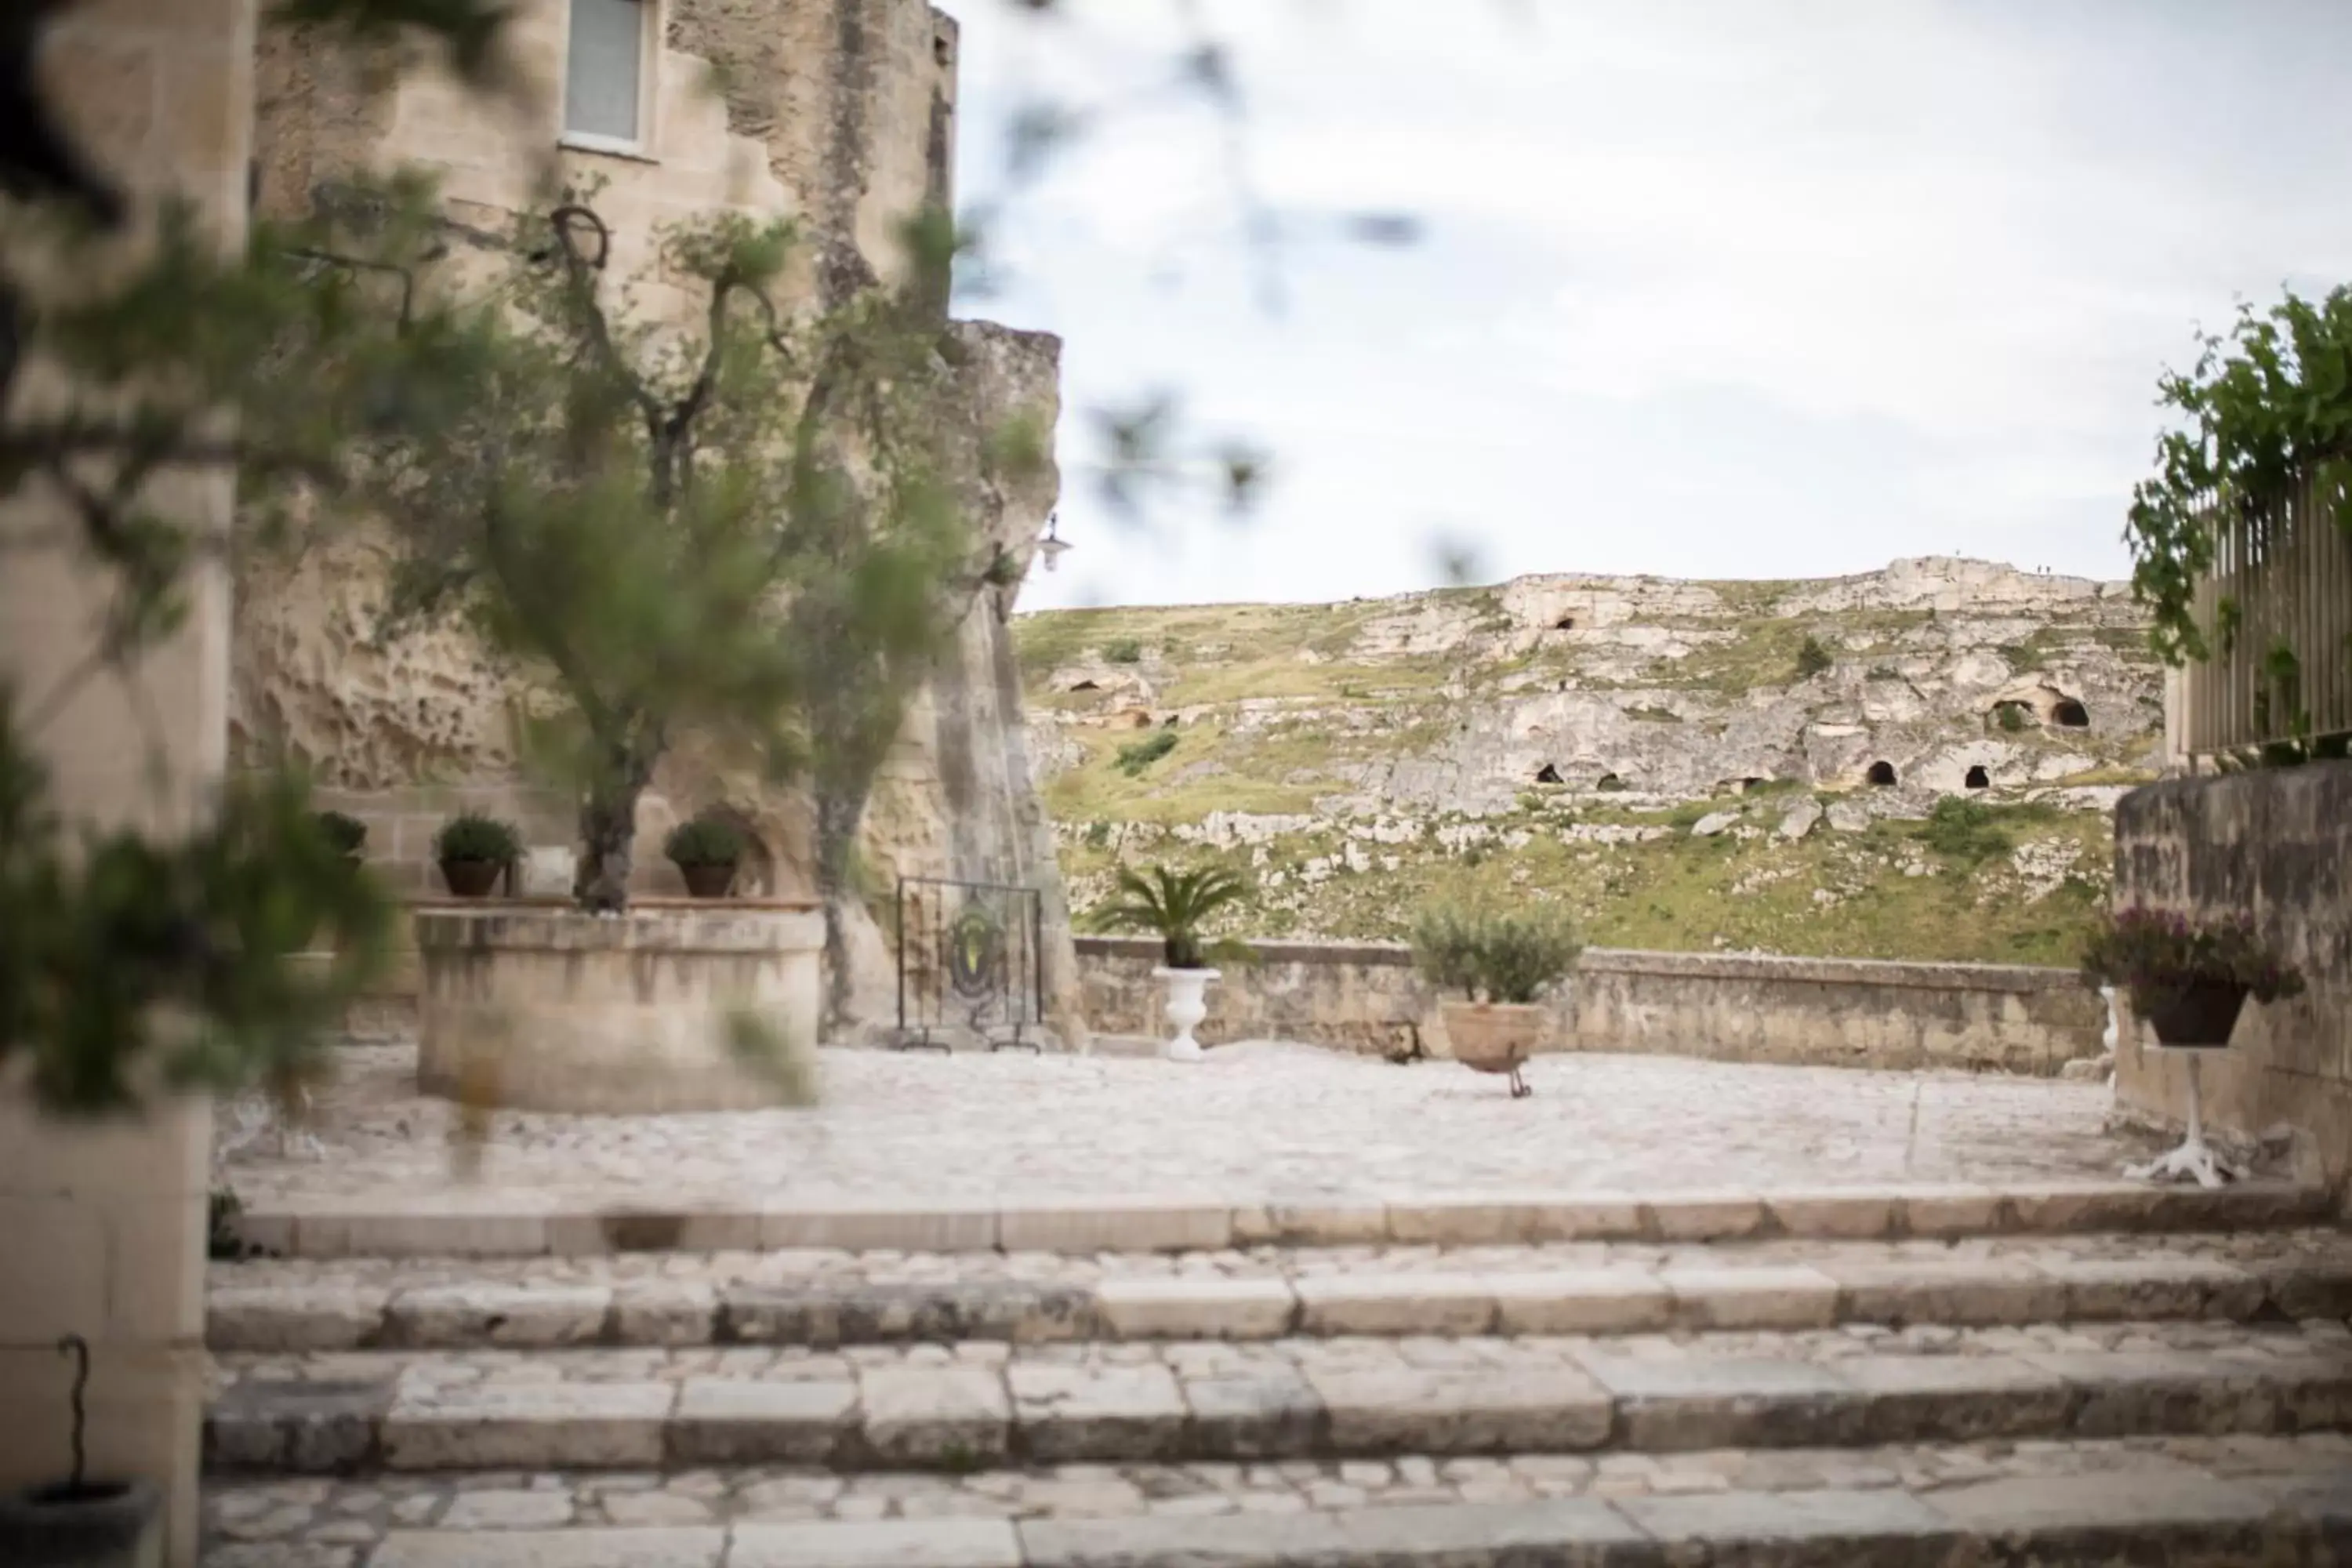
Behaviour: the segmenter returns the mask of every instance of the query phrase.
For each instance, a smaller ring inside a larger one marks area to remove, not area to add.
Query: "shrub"
[[[1996,709],[1996,721],[2000,729],[2010,733],[2021,732],[2028,728],[2031,721],[2024,705],[2014,702],[2004,702]]]
[[[339,852],[347,856],[357,856],[363,847],[368,832],[365,823],[341,812],[325,811],[316,814],[317,823],[324,837]]]
[[[1532,1003],[1547,988],[1571,974],[1583,948],[1571,916],[1554,905],[1536,904],[1501,911],[1444,905],[1423,911],[1413,924],[1412,941],[1416,968],[1439,991],[1460,990],[1471,999],[1515,1005]]]
[[[1123,665],[1133,665],[1140,662],[1142,656],[1142,646],[1138,639],[1131,637],[1114,638],[1104,644],[1101,649],[1102,656],[1107,662]]]
[[[1937,799],[1926,824],[1919,830],[1919,837],[1934,851],[1951,859],[1975,863],[2007,854],[2014,846],[2009,833],[1999,824],[1993,808],[1976,801],[1958,796],[1947,795]]]
[[[446,822],[435,837],[436,858],[442,862],[485,861],[507,865],[521,856],[520,837],[511,824],[480,814],[466,813]]]
[[[1809,635],[1802,641],[1796,658],[1796,668],[1799,679],[1807,679],[1831,669],[1834,663],[1834,658],[1816,636]]]
[[[675,826],[667,836],[664,845],[666,856],[679,868],[705,866],[735,866],[741,860],[746,844],[742,833],[730,822],[705,815]]]
[[[1097,914],[1104,929],[1138,931],[1162,938],[1165,966],[1171,969],[1207,968],[1210,958],[1245,961],[1254,956],[1247,945],[1233,940],[1208,941],[1200,928],[1214,913],[1245,900],[1250,888],[1238,874],[1219,867],[1182,872],[1157,865],[1144,874],[1122,866],[1118,874],[1118,898]]]
[[[2106,918],[2086,946],[2082,963],[2082,980],[2090,987],[2114,986],[2128,990],[2138,1010],[2195,985],[2219,984],[2242,985],[2263,1004],[2301,994],[2305,984],[2300,972],[2258,938],[2250,921],[2241,916],[2200,924],[2177,914],[2132,908]]]
[[[1160,730],[1143,740],[1119,748],[1116,759],[1116,767],[1130,777],[1139,776],[1143,771],[1175,749],[1180,737],[1174,731]]]

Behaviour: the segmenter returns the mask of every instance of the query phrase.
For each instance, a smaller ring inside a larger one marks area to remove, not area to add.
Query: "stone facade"
[[[1593,950],[1586,953],[1567,995],[1555,1004],[1547,1050],[1673,1054],[1728,1060],[1899,1069],[1951,1068],[2055,1075],[2066,1062],[2099,1054],[2105,1020],[2100,1002],[2068,973],[2047,969]],[[1448,1054],[1433,994],[1413,970],[1403,944],[1288,942],[1255,944],[1260,963],[1226,968],[1199,1037],[1211,1043],[1274,1037],[1394,1058]],[[1077,943],[1089,1018],[1105,1034],[1160,1034],[1157,942],[1146,938],[1080,937]]]
[[[2117,806],[2116,905],[2168,910],[2200,918],[2244,914],[2304,972],[2308,987],[2303,997],[2266,1006],[2247,1005],[2227,1053],[2208,1053],[2201,1069],[2203,1111],[2209,1125],[2237,1134],[2260,1134],[2284,1122],[2305,1133],[2329,1180],[2341,1184],[2352,1175],[2352,763],[2334,763],[2217,778],[2175,780],[2132,793]],[[2187,1064],[2136,1029],[2126,1031],[2117,1054],[2117,1096],[2124,1107],[2156,1120],[2179,1123],[2187,1112]]]
[[[295,33],[266,37],[259,58],[258,188],[265,209],[291,214],[330,203],[351,174],[419,165],[439,177],[451,229],[451,281],[479,275],[548,179],[603,182],[594,205],[614,229],[614,275],[638,274],[662,226],[715,209],[798,219],[808,244],[790,286],[796,299],[832,298],[901,270],[897,226],[926,201],[952,199],[956,25],[918,0],[663,0],[642,145],[627,153],[581,145],[561,134],[567,0],[524,0],[509,30],[525,106],[477,98],[432,71],[374,72]],[[368,857],[408,894],[436,893],[430,843],[441,822],[463,809],[511,818],[533,847],[562,850],[576,840],[572,801],[537,784],[522,766],[517,687],[463,631],[439,627],[380,647],[373,637],[385,563],[382,547],[361,539],[294,564],[248,563],[240,584],[231,737],[239,757],[286,753],[313,768],[323,804],[369,825]],[[864,860],[884,888],[898,874],[1039,885],[1047,903],[1047,1014],[1066,1038],[1082,1038],[1065,908],[1048,826],[1034,789],[1009,626],[1011,590],[989,590],[972,608],[877,784],[865,823]],[[976,321],[952,324],[962,488],[977,549],[993,542],[1024,572],[1058,488],[1054,475],[1006,488],[983,476],[981,439],[1018,411],[1051,423],[1058,412],[1058,341]],[[689,741],[667,756],[640,807],[636,886],[652,895],[683,890],[657,845],[673,822],[715,805],[730,811],[753,840],[747,892],[796,900],[813,893],[813,826],[807,797],[700,754]],[[853,1017],[885,1016],[892,963],[878,924],[852,920]],[[682,302],[657,276],[637,300],[657,320]]]
[[[0,1085],[0,1489],[62,1481],[68,1473],[72,1364],[57,1352],[60,1335],[79,1333],[91,1348],[88,1437],[92,1478],[150,1479],[165,1498],[169,1563],[192,1568],[197,1552],[197,1469],[206,1363],[202,1339],[209,1114],[202,1101],[167,1102],[141,1118],[76,1126],[36,1115],[11,1078]],[[243,237],[256,16],[255,0],[100,0],[66,8],[42,35],[37,87],[80,146],[131,193],[185,195],[229,245]],[[227,697],[228,584],[223,573],[194,569],[183,626],[124,680],[89,680],[34,734],[61,809],[95,827],[131,824],[164,834],[192,823],[221,774]],[[0,682],[25,696],[53,692],[97,643],[114,584],[73,552],[28,542],[66,521],[47,489],[28,484],[0,497],[0,529],[16,541],[0,572]],[[148,497],[156,510],[205,533],[226,523],[232,496],[226,474],[199,474],[156,485]],[[29,403],[58,395],[57,380],[37,364],[26,369],[18,394]]]

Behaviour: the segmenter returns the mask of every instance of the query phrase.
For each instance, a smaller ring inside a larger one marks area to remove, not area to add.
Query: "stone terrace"
[[[822,1061],[823,1104],[812,1110],[616,1119],[499,1113],[477,1167],[452,1159],[453,1107],[415,1094],[411,1047],[347,1047],[337,1083],[320,1095],[312,1127],[325,1156],[281,1160],[269,1138],[229,1160],[225,1172],[249,1210],[363,1201],[478,1203],[503,1189],[589,1207],[641,1202],[911,1205],[1192,1197],[1234,1202],[1383,1201],[1404,1196],[1637,1192],[1646,1194],[2111,1180],[2145,1145],[2105,1128],[2108,1091],[2095,1085],[1940,1073],[1878,1073],[1595,1055],[1539,1057],[1528,1068],[1535,1098],[1512,1103],[1497,1082],[1444,1062],[1398,1066],[1300,1047],[1253,1044],[1221,1048],[1195,1070],[1125,1058],[826,1051]]]

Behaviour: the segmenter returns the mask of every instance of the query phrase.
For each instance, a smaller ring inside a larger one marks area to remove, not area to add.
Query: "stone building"
[[[599,186],[593,205],[614,231],[610,276],[639,275],[664,225],[717,208],[798,219],[806,244],[793,289],[828,302],[900,274],[899,225],[927,203],[952,204],[958,26],[922,0],[522,0],[508,35],[524,89],[521,101],[487,100],[429,70],[380,71],[281,29],[266,33],[257,58],[255,187],[262,212],[299,213],[332,201],[351,174],[420,165],[440,177],[453,267],[483,266],[549,176]],[[369,824],[369,855],[407,891],[434,890],[431,835],[457,809],[484,809],[518,821],[533,847],[556,850],[542,891],[562,886],[561,850],[574,842],[573,805],[521,767],[513,687],[462,631],[440,629],[373,647],[383,563],[359,543],[293,567],[249,565],[240,586],[234,649],[232,750],[247,757],[285,750],[314,769],[326,803]],[[1038,887],[1044,891],[1043,973],[1048,1015],[1067,1037],[1079,1032],[1069,933],[1048,831],[1033,784],[1007,613],[1013,590],[989,588],[971,610],[875,790],[861,849],[879,889],[908,874]],[[677,892],[677,872],[654,851],[673,821],[723,807],[754,836],[750,889],[788,899],[812,892],[814,854],[807,801],[696,754],[690,742],[665,761],[641,808],[637,882],[647,892]],[[1058,407],[1058,340],[960,321],[957,409],[975,437],[1022,409],[1051,421]],[[1055,496],[1052,474],[1014,490],[974,475],[965,488],[971,527],[1025,571]],[[851,931],[856,1021],[881,1024],[891,1013],[892,967],[879,901]],[[676,307],[654,276],[639,308]]]

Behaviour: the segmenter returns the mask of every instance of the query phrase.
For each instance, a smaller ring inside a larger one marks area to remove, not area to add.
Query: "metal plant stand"
[[[2126,1167],[2126,1174],[2132,1179],[2152,1181],[2193,1180],[2203,1188],[2216,1188],[2231,1180],[2242,1179],[2246,1172],[2205,1143],[2202,1126],[2200,1070],[2203,1050],[2189,1049],[2180,1052],[2186,1056],[2189,1079],[2189,1104],[2186,1137],[2183,1144],[2150,1162]]]
[[[900,879],[897,894],[898,1026],[891,1043],[896,1049],[953,1049],[950,1033],[967,1032],[992,1052],[1012,1047],[1042,1054],[1043,894],[1035,888],[928,879]]]

